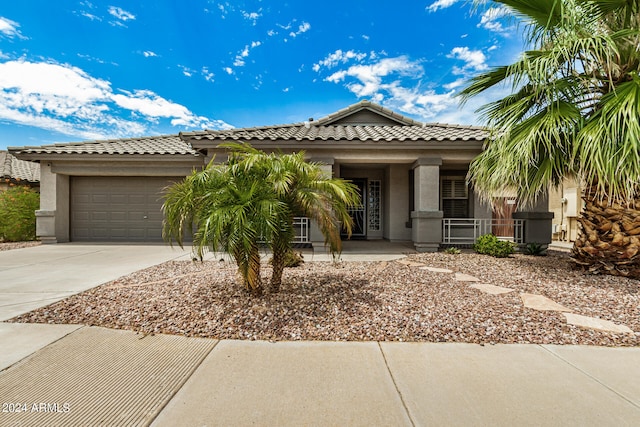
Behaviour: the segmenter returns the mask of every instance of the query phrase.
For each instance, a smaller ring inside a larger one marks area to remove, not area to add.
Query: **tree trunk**
[[[585,207],[578,220],[580,225],[579,235],[574,244],[572,258],[576,266],[592,274],[606,274],[640,279],[640,211],[636,209],[640,206],[640,199],[627,206],[596,198],[593,190],[587,189],[583,198],[585,202]]]
[[[251,294],[258,296],[262,295],[262,286],[260,272],[260,256],[258,246],[252,248],[248,254],[244,254],[241,250],[234,254],[239,271],[244,286]]]
[[[285,262],[286,252],[278,250],[274,250],[272,258],[272,262],[273,270],[270,285],[270,292],[275,293],[279,292],[282,280],[282,277],[285,266]]]

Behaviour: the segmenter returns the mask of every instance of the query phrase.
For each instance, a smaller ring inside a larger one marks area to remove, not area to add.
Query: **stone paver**
[[[502,294],[509,293],[514,291],[514,289],[488,284],[482,283],[475,283],[468,286],[479,290],[482,292],[493,295],[497,295]]]
[[[566,319],[568,324],[580,327],[616,333],[628,333],[632,334],[635,332],[625,325],[612,323],[613,322],[602,319],[580,315],[572,313],[563,313]]]
[[[432,267],[427,266],[425,267],[420,267],[420,269],[423,269],[431,272],[438,273],[453,273],[453,271],[449,269]]]
[[[477,278],[473,276],[467,274],[461,273],[455,273],[455,280],[465,282],[478,282],[481,281]]]
[[[552,311],[571,312],[572,310],[559,304],[548,298],[544,296],[535,294],[521,293],[520,295],[522,300],[525,307],[533,309],[540,311]]]

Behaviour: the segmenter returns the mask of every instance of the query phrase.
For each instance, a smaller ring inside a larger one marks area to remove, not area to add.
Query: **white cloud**
[[[91,139],[140,135],[151,131],[150,125],[164,119],[174,126],[197,128],[219,128],[229,125],[193,114],[187,107],[165,99],[149,90],[119,90],[115,94],[109,82],[92,77],[82,70],[71,65],[46,62],[30,62],[23,60],[0,63],[0,120],[51,130],[78,137]]]
[[[136,16],[129,12],[119,7],[114,6],[110,6],[108,10],[109,14],[110,14],[121,21],[125,22],[131,20],[135,20]]]
[[[460,1],[461,0],[438,0],[433,3],[426,8],[431,12],[434,12],[440,9],[442,9],[447,8]]]
[[[262,16],[261,11],[255,12],[251,12],[241,11],[243,17],[247,20],[248,20],[252,21],[252,25],[256,26],[257,20]]]
[[[491,7],[484,12],[481,18],[481,21],[478,26],[489,30],[495,32],[509,34],[511,27],[505,28],[499,20],[505,17],[510,16],[510,10],[506,7],[503,6],[499,7]]]
[[[214,77],[215,77],[214,73],[210,72],[208,68],[209,67],[203,66],[201,70],[201,73],[205,79],[206,80],[209,82],[214,82]]]
[[[155,52],[151,51],[143,51],[142,54],[146,57],[156,57],[158,56]]]
[[[308,22],[303,22],[300,26],[299,24],[298,30],[294,32],[295,31],[293,31],[289,33],[290,36],[295,38],[296,36],[306,32],[310,30],[311,26]]]
[[[345,51],[338,49],[317,63],[312,66],[313,70],[317,72],[323,67],[329,69],[334,67],[341,63],[346,63],[353,59],[360,61],[366,58],[368,54],[354,51],[353,50]]]
[[[482,71],[487,69],[488,67],[486,63],[486,57],[482,51],[478,50],[471,50],[467,47],[455,47],[447,57],[461,60],[465,62],[464,68],[458,70],[456,73],[461,74],[469,70],[474,71]]]
[[[22,39],[26,39],[26,37],[22,35],[18,29],[20,26],[18,23],[7,18],[0,16],[0,35],[3,35],[7,37],[12,38],[16,37]]]
[[[222,69],[228,74],[231,75],[233,74],[233,69],[230,67],[226,67]]]

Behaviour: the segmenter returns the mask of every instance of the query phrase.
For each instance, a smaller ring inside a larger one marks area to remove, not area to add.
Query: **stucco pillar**
[[[310,239],[312,244],[314,248],[319,248],[326,249],[324,242],[324,237],[315,221],[310,221]],[[314,158],[310,161],[316,163],[321,163],[321,168],[327,178],[331,178],[333,175],[334,158]]]
[[[548,193],[544,191],[538,198],[533,206],[527,210],[514,212],[512,216],[515,219],[524,219],[524,245],[534,243],[547,246],[551,243],[552,237],[552,221],[554,217],[554,213],[548,211]]]
[[[438,157],[432,158],[420,158],[413,164],[414,176],[414,211],[411,212],[412,224],[412,238],[415,247],[418,252],[436,252],[438,249],[442,240],[442,224],[443,212],[439,209],[440,203],[439,189],[440,167],[442,164],[442,159]]]
[[[35,212],[36,216],[36,234],[44,244],[69,242],[69,177],[66,175],[60,175],[52,172],[50,163],[42,163],[40,169],[41,173],[40,190],[40,209]]]

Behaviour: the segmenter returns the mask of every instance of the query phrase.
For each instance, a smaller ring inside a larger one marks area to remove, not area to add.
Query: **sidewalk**
[[[289,342],[223,341],[162,335],[150,336],[95,327],[82,327],[0,373],[0,401],[22,405],[23,412],[0,412],[0,425],[67,425],[242,426],[248,425],[283,426],[315,425],[366,426],[460,425],[631,426],[640,422],[640,348],[611,348],[539,345],[508,345],[482,346],[469,344],[374,342]]]

